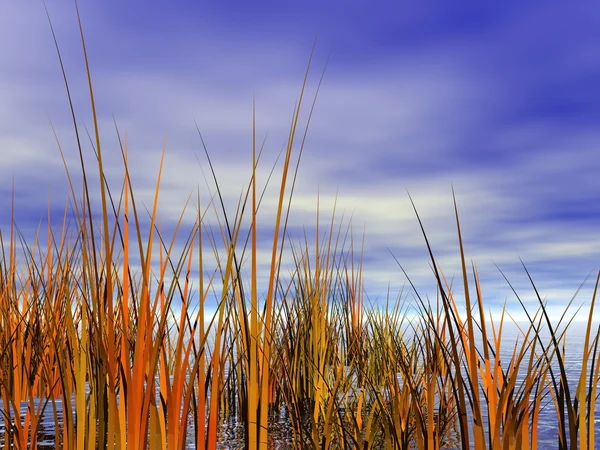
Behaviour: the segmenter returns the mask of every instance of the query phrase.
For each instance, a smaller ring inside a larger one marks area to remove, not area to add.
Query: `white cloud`
[[[406,283],[387,248],[396,255],[417,285],[434,297],[435,286],[421,232],[405,191],[409,189],[437,257],[448,276],[459,276],[460,266],[450,186],[455,186],[467,256],[476,260],[492,306],[513,295],[493,265],[494,261],[512,275],[521,273],[519,255],[553,299],[567,299],[587,272],[596,269],[600,243],[596,222],[566,216],[550,222],[544,218],[556,210],[557,201],[586,200],[597,218],[598,164],[596,153],[600,138],[588,129],[555,129],[549,124],[531,119],[516,124],[499,120],[519,94],[512,93],[486,70],[474,71],[475,50],[461,46],[430,48],[430,53],[383,56],[364,65],[330,64],[311,125],[291,215],[291,228],[297,232],[304,225],[313,237],[318,191],[323,224],[330,218],[336,191],[338,217],[352,215],[356,237],[366,224],[365,279],[372,296],[383,296],[390,281],[395,293]],[[194,124],[196,120],[206,140],[230,214],[234,213],[239,196],[250,178],[252,93],[256,91],[258,144],[270,132],[258,177],[264,183],[277,153],[285,143],[295,100],[297,100],[308,51],[293,42],[268,42],[256,37],[234,42],[230,37],[186,30],[183,41],[160,43],[153,54],[154,38],[129,37],[106,17],[94,23],[89,12],[90,39],[92,66],[107,172],[116,194],[123,178],[120,157],[112,122],[113,112],[123,136],[128,136],[131,172],[139,204],[151,205],[163,140],[168,139],[160,202],[162,224],[171,228],[188,196],[199,186],[206,206],[209,195],[193,150],[200,156],[205,174],[209,174]],[[10,192],[14,172],[21,214],[38,217],[45,206],[48,187],[62,207],[67,184],[47,116],[51,116],[74,172],[78,163],[63,85],[43,12],[27,7],[3,7],[10,14],[0,15],[0,58],[10,70],[0,73],[0,191]],[[80,124],[92,128],[88,97],[72,11],[57,9],[53,16],[65,54]],[[278,170],[261,208],[261,231],[268,234],[276,210]],[[305,101],[302,126],[306,119],[321,67],[316,64]],[[119,48],[103,49],[102,27],[111,28],[108,40]],[[91,147],[82,129],[89,170],[94,171]],[[150,56],[136,63],[136,51],[142,43]],[[0,206],[5,211],[10,199],[4,194]],[[569,287],[559,287],[558,270]],[[519,276],[518,285],[527,290],[527,280]],[[186,225],[195,219],[191,205]],[[169,64],[161,64],[161,57],[169,57]],[[19,41],[19,52],[9,43]]]

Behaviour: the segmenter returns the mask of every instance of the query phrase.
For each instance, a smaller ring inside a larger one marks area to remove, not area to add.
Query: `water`
[[[565,356],[565,364],[572,393],[574,392],[582,366],[583,345],[585,337],[585,325],[573,324],[569,330],[567,336]],[[556,449],[558,445],[558,424],[555,408],[551,397],[548,394],[542,402],[542,409],[540,413],[538,430],[539,434],[539,450],[547,450]],[[53,449],[55,445],[55,434],[63,432],[60,428],[56,431],[54,413],[62,420],[63,408],[61,399],[55,401],[54,406],[50,401],[46,406],[40,425],[38,435],[38,445],[44,449]],[[270,448],[274,450],[284,450],[292,448],[291,439],[291,424],[284,409],[272,416],[270,427]],[[219,427],[218,449],[244,449],[243,439],[244,427],[242,422],[234,418],[222,421]],[[517,328],[513,325],[506,325],[503,334],[502,344],[500,356],[503,362],[508,362],[512,353],[515,340],[521,342]],[[195,433],[193,421],[191,419],[187,430],[188,444],[187,448],[194,449],[194,437]],[[0,447],[4,447],[5,422],[0,417]],[[22,403],[20,413],[23,418],[26,411],[27,403]],[[545,345],[549,343],[548,334],[543,332],[542,339]],[[526,374],[522,370],[518,376],[517,387]],[[596,398],[596,411],[600,411],[600,402]],[[600,424],[600,414],[597,413],[596,424]],[[595,448],[600,450],[600,436]],[[4,405],[0,399],[0,410],[4,411]],[[35,400],[35,406],[39,406],[39,400]],[[484,410],[484,424],[487,414]],[[553,366],[559,371],[556,362]],[[71,404],[75,405],[74,398]],[[524,361],[523,366],[528,362]]]

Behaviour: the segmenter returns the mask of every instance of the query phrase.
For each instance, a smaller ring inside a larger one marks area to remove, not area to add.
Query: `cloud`
[[[195,124],[199,127],[211,155],[229,215],[233,218],[240,195],[250,181],[253,95],[256,100],[257,142],[268,136],[257,179],[264,184],[280,150],[285,145],[315,29],[321,29],[294,152],[296,156],[327,50],[334,49],[309,128],[290,218],[291,240],[315,235],[317,195],[324,228],[336,202],[337,218],[352,219],[357,247],[365,226],[365,283],[372,299],[385,297],[389,284],[396,293],[407,283],[391,254],[395,255],[418,287],[434,298],[435,286],[424,241],[406,191],[412,196],[438,261],[460,292],[460,264],[451,189],[455,188],[466,253],[476,261],[490,307],[496,311],[507,297],[516,313],[515,298],[494,264],[499,266],[520,291],[532,293],[519,261],[520,256],[558,313],[586,275],[598,269],[598,198],[600,162],[597,151],[600,138],[595,129],[600,113],[600,94],[595,85],[600,65],[595,59],[594,18],[589,13],[579,27],[567,20],[555,38],[549,29],[563,11],[547,5],[538,14],[528,8],[495,14],[482,8],[480,28],[462,23],[464,10],[452,12],[447,26],[437,19],[443,15],[424,8],[401,17],[358,10],[327,28],[324,24],[334,11],[324,10],[324,16],[280,14],[281,23],[257,16],[266,26],[258,31],[244,23],[242,10],[229,17],[221,10],[148,9],[136,23],[129,20],[138,9],[128,6],[118,18],[110,6],[82,7],[90,56],[107,176],[116,195],[124,178],[113,116],[128,147],[130,168],[139,205],[151,206],[162,147],[167,144],[159,207],[164,228],[171,231],[190,193],[193,200],[183,225],[192,226],[197,188],[206,207],[215,191],[209,172]],[[9,211],[14,174],[18,221],[31,232],[45,212],[48,190],[60,211],[69,188],[49,120],[54,126],[76,181],[79,161],[65,92],[43,9],[30,6],[4,5],[0,21],[0,59],[9,69],[0,73],[0,209]],[[93,174],[95,162],[85,127],[92,133],[93,126],[74,12],[56,3],[50,10],[64,54],[88,168]],[[277,169],[260,211],[261,256],[268,258],[268,244],[277,205]],[[4,229],[10,220],[3,214],[0,223]]]

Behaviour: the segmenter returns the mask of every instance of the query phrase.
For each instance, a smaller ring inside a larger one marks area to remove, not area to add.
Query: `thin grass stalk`
[[[247,413],[248,432],[247,439],[247,444],[249,449],[259,448],[259,443],[260,425],[257,419],[259,411],[259,386],[260,374],[258,370],[259,351],[258,353],[259,329],[258,283],[257,280],[258,275],[257,256],[257,220],[256,173],[256,125],[255,104],[253,98],[252,123],[252,179],[251,183],[252,191],[251,228],[251,295],[250,328],[249,367],[247,393],[248,400]]]
[[[579,447],[581,450],[594,449],[594,422],[593,422],[595,402],[588,402],[586,397],[591,395],[591,388],[586,388],[586,383],[588,368],[588,362],[590,358],[590,347],[591,329],[597,291],[600,280],[600,270],[596,279],[587,320],[583,351],[582,365],[575,396],[578,409]]]

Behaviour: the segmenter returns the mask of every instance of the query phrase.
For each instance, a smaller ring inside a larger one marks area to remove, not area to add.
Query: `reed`
[[[415,212],[430,256],[436,290],[435,302],[420,294],[400,264],[416,299],[411,303],[389,294],[384,302],[369,303],[363,285],[363,243],[359,251],[351,222],[333,212],[323,225],[317,198],[315,236],[293,236],[287,231],[294,189],[315,98],[300,138],[300,111],[309,76],[310,59],[290,122],[290,133],[279,164],[275,163],[265,184],[259,184],[257,170],[264,150],[257,147],[255,116],[253,112],[252,163],[234,214],[229,216],[215,166],[200,134],[213,187],[186,200],[172,233],[163,233],[159,211],[160,186],[166,142],[158,166],[152,207],[143,213],[136,199],[128,157],[128,144],[115,124],[119,147],[108,151],[102,146],[83,28],[79,23],[93,124],[89,147],[84,146],[57,40],[55,44],[73,120],[79,167],[68,167],[60,139],[55,135],[70,186],[62,220],[50,217],[50,198],[47,220],[29,242],[15,223],[14,202],[7,236],[0,231],[0,396],[4,429],[2,446],[36,450],[43,414],[52,411],[56,449],[218,449],[222,423],[233,416],[241,423],[240,448],[259,449],[276,448],[272,438],[277,413],[283,411],[290,430],[283,438],[290,448],[309,449],[498,449],[539,448],[538,423],[542,409],[553,404],[559,429],[557,445],[560,449],[595,449],[594,418],[600,370],[599,329],[592,329],[598,276],[588,314],[581,372],[577,380],[569,380],[565,363],[566,330],[572,325],[568,308],[559,323],[553,324],[541,295],[531,280],[540,307],[529,318],[508,360],[499,358],[505,323],[511,319],[505,307],[499,318],[486,317],[484,295],[476,266],[467,267],[456,199],[454,203],[463,296],[457,299],[437,260],[415,206]],[[262,244],[256,231],[265,227],[260,204],[272,179],[277,179],[276,215],[272,219],[267,272],[258,259]],[[104,161],[108,157],[122,161],[123,177],[119,186],[108,185]],[[195,223],[186,226],[182,218],[188,209],[195,209]],[[216,299],[215,315],[207,315],[206,304]],[[550,332],[550,340],[542,339],[544,329]]]

